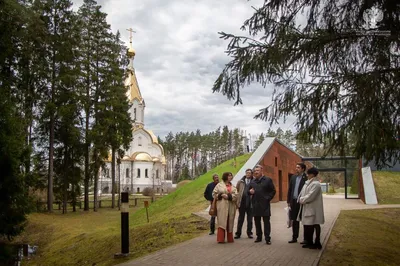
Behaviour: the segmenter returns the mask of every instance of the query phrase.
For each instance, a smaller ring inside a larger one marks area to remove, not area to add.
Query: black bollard
[[[129,255],[129,196],[128,192],[122,192],[121,195],[121,253],[119,254],[115,254],[114,257],[116,258],[121,257],[125,257]]]

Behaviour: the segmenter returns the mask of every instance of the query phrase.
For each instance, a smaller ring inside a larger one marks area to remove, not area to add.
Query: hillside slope
[[[400,183],[400,172],[378,171],[373,171],[373,178],[375,186],[378,202],[380,204],[400,204],[400,189],[399,191]]]
[[[237,158],[237,167],[233,167],[233,160],[229,160],[196,179],[150,205],[149,210],[150,223],[147,223],[146,212],[144,208],[130,210],[130,256],[126,258],[117,260],[113,258],[114,254],[120,252],[120,212],[116,209],[101,208],[98,212],[71,212],[64,215],[59,213],[34,213],[28,216],[28,225],[24,233],[13,242],[15,243],[25,243],[38,246],[38,254],[28,261],[24,261],[22,265],[115,265],[127,260],[142,256],[147,254],[193,238],[208,231],[208,221],[190,214],[205,209],[208,204],[203,195],[205,187],[212,179],[212,175],[217,172],[221,177],[224,172],[236,173],[251,155],[244,155]]]
[[[203,195],[206,185],[212,181],[212,174],[217,173],[221,179],[223,172],[231,172],[234,174],[239,171],[250,156],[250,153],[236,158],[237,164],[235,168],[233,164],[234,160],[229,160],[223,163],[191,182],[178,189],[173,193],[162,198],[151,204],[148,210],[149,211],[150,221],[162,221],[163,219],[182,216],[187,216],[194,212],[207,208],[208,204]],[[145,208],[131,214],[130,222],[131,220],[131,225],[136,226],[147,222]]]

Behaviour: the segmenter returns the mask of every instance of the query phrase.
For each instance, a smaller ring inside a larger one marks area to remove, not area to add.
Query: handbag
[[[216,200],[217,202],[216,198],[214,198],[209,210],[209,215],[212,216],[217,216],[217,211]]]

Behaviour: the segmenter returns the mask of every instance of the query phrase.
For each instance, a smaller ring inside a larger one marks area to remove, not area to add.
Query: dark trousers
[[[246,208],[245,206],[241,206],[239,209],[239,213],[238,220],[236,235],[239,236],[241,236],[242,229],[245,217],[246,214],[247,216],[247,234],[250,235],[252,234],[252,220],[253,218],[252,213],[252,209],[250,208]]]
[[[210,232],[214,233],[215,229],[215,221],[216,217],[215,216],[211,216],[210,223]]]
[[[297,218],[299,213],[300,208],[300,204],[297,201],[297,199],[293,199],[290,206],[291,208],[291,212],[292,228],[292,238],[293,240],[297,240],[299,236],[299,230],[300,224],[298,220],[297,222]]]
[[[303,225],[304,229],[304,239],[307,244],[313,244],[313,238],[314,226],[312,225]]]
[[[321,229],[320,224],[314,224],[311,229],[312,230],[311,237],[312,239],[313,235],[313,234],[315,230],[315,236],[316,234],[314,244],[322,244],[320,243],[320,239]]]
[[[270,220],[270,216],[262,216],[264,225],[264,234],[266,242],[271,240],[270,234],[271,230]],[[256,230],[257,239],[262,239],[262,235],[263,233],[261,225],[261,216],[254,216],[254,219]]]
[[[313,225],[304,225],[305,240],[307,243],[308,244],[320,244],[320,240],[321,228],[319,224],[315,224]],[[315,243],[313,239],[314,231],[316,232]]]

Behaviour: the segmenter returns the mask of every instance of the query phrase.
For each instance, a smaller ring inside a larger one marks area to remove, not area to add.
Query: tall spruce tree
[[[5,0],[0,3],[0,115],[0,167],[1,171],[0,176],[0,236],[5,236],[10,240],[17,235],[23,230],[29,208],[29,201],[27,195],[27,190],[24,173],[21,169],[23,168],[26,155],[26,149],[25,140],[26,136],[24,115],[21,111],[21,102],[19,98],[18,83],[18,64],[20,57],[20,51],[21,43],[26,33],[25,29],[27,20],[31,19],[32,14],[23,6],[15,1]]]
[[[69,17],[68,24],[68,30],[65,34],[65,38],[63,41],[63,60],[59,63],[58,67],[61,79],[56,100],[55,101],[57,107],[56,114],[55,134],[54,138],[55,142],[55,161],[54,165],[55,171],[55,179],[57,179],[57,186],[58,195],[63,203],[63,213],[67,213],[67,203],[70,199],[75,203],[77,194],[73,192],[79,192],[79,184],[81,181],[81,172],[82,146],[81,139],[82,135],[81,118],[78,84],[80,69],[80,65],[77,63],[79,54],[80,33],[78,29],[77,16],[74,14]]]
[[[297,129],[307,141],[324,142],[331,149],[338,149],[341,155],[345,155],[351,133],[355,142],[353,153],[368,160],[374,160],[380,167],[390,162],[400,160],[400,143],[398,139],[400,131],[400,70],[400,58],[399,54],[400,42],[400,6],[396,0],[318,1],[274,0],[265,2],[262,6],[255,9],[254,15],[245,21],[242,28],[250,37],[221,33],[221,38],[229,41],[227,52],[232,58],[215,82],[212,91],[221,93],[241,105],[240,91],[242,86],[254,81],[260,82],[264,86],[272,82],[276,87],[271,103],[255,117],[268,121],[272,124],[291,115],[295,116]]]
[[[108,66],[107,74],[104,77],[104,88],[103,92],[107,92],[104,96],[106,100],[107,110],[106,118],[101,122],[108,124],[107,132],[106,134],[108,138],[107,141],[111,148],[112,154],[116,154],[117,151],[120,159],[123,156],[122,151],[127,150],[132,139],[132,123],[129,111],[130,105],[126,96],[127,88],[124,84],[125,74],[125,68],[127,65],[126,48],[120,40],[120,34],[118,31],[117,34],[111,36],[108,46],[108,54],[105,61]],[[115,165],[115,156],[112,156],[112,164]],[[115,200],[112,200],[112,207],[114,208]],[[111,190],[115,191],[114,186]]]
[[[63,71],[63,66],[73,63],[69,55],[71,52],[70,42],[73,41],[71,33],[72,29],[71,24],[74,16],[71,1],[67,0],[61,0],[57,1],[49,0],[38,0],[34,2],[33,8],[40,16],[46,31],[46,37],[42,40],[46,49],[44,55],[47,64],[43,66],[46,75],[42,77],[45,88],[41,95],[41,102],[39,103],[41,107],[40,120],[39,119],[41,134],[41,138],[47,137],[48,141],[42,141],[41,146],[48,148],[48,186],[47,191],[48,195],[47,208],[49,212],[53,212],[53,195],[54,163],[55,137],[55,131],[57,122],[57,99],[59,92],[69,78],[70,73]]]
[[[99,76],[102,71],[103,65],[100,63],[102,59],[102,50],[109,35],[109,26],[106,21],[106,15],[101,9],[97,2],[92,0],[84,0],[82,5],[78,11],[82,42],[80,48],[81,78],[81,100],[85,115],[84,122],[84,135],[85,143],[84,150],[85,154],[84,165],[84,210],[89,211],[89,188],[92,174],[90,167],[90,151],[93,143],[91,129],[92,131],[95,112],[95,93],[98,88],[100,83]]]

